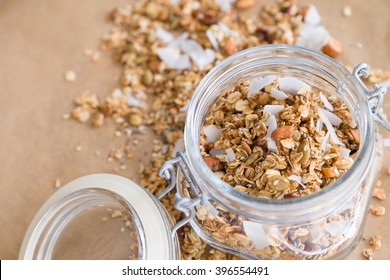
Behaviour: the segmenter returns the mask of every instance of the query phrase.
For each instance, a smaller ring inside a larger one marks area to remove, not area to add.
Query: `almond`
[[[254,6],[256,4],[256,0],[237,0],[236,3],[236,7],[239,9],[247,9]]]
[[[241,42],[237,39],[236,39],[232,36],[228,38],[225,43],[225,49],[228,55],[231,55],[237,52],[241,49]]]
[[[289,138],[292,137],[293,133],[295,129],[293,126],[283,126],[274,130],[271,135],[271,138],[276,141],[283,139]]]
[[[336,178],[340,176],[340,173],[337,168],[333,167],[326,167],[322,168],[322,171],[325,177],[328,178]]]
[[[352,136],[357,144],[360,144],[360,136],[359,132],[355,129],[350,128],[349,130]]]
[[[211,168],[216,165],[220,164],[220,160],[219,159],[215,157],[210,157],[212,156],[208,157],[204,156],[203,158],[208,167]]]
[[[332,37],[331,37],[327,43],[323,46],[322,51],[325,54],[333,58],[335,58],[339,56],[340,55],[342,51],[342,47],[341,43]]]

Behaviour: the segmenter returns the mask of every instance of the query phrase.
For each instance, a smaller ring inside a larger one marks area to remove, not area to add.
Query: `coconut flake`
[[[218,136],[221,132],[222,131],[215,126],[213,125],[209,125],[205,127],[204,128],[204,133],[206,137],[207,141],[211,142],[215,142]]]
[[[266,233],[262,224],[257,223],[249,221],[243,221],[243,227],[246,234],[248,238],[252,241],[258,251],[259,250],[267,247],[271,244],[270,243],[267,238]]]
[[[308,187],[302,183],[302,177],[297,175],[291,175],[286,179],[291,180],[296,182],[305,189]]]
[[[212,215],[213,216],[218,216],[219,213],[217,209],[207,200],[204,201],[204,206],[208,209],[208,213]]]
[[[180,112],[182,112],[186,113],[188,111],[189,105],[190,102],[187,102],[184,106],[179,109]]]
[[[315,6],[311,4],[305,15],[304,20],[305,23],[311,25],[319,25],[321,21],[321,17],[318,11]]]
[[[163,144],[165,145],[162,145],[160,152],[163,154],[165,154],[168,150],[169,146],[167,144]]]
[[[277,128],[277,123],[276,119],[274,115],[271,115],[266,121],[265,123],[267,127],[268,126],[267,130],[267,134],[266,137],[271,137],[272,132]]]
[[[178,69],[178,70],[191,68],[191,63],[188,56],[186,55],[181,55],[179,59],[174,63],[173,69]]]
[[[216,2],[220,7],[223,12],[225,12],[231,9],[232,4],[236,1],[234,0],[216,0]]]
[[[325,230],[332,236],[337,236],[344,233],[349,227],[349,223],[348,220],[345,220],[338,223],[327,223],[325,227]]]
[[[180,45],[182,41],[183,41],[187,40],[188,36],[188,33],[186,32],[184,32],[169,43],[168,46],[174,48],[179,48]]]
[[[278,79],[279,85],[279,90],[293,94],[297,94],[300,89],[301,91],[301,88],[305,88],[308,91],[312,90],[311,89],[311,87],[307,84],[296,78],[292,77],[283,77]]]
[[[184,152],[185,150],[184,138],[182,137],[178,139],[175,143],[172,151],[172,155],[170,156],[175,157],[176,157],[177,152]]]
[[[214,149],[211,149],[209,153],[214,157],[216,157],[218,155],[225,155],[225,150],[223,149],[218,149],[212,148]]]
[[[232,148],[228,148],[226,151],[227,156],[227,160],[228,164],[229,164],[237,159],[236,158],[234,151],[233,152]]]
[[[297,39],[297,41],[296,45],[314,50],[315,51],[321,51],[321,50],[325,44],[329,41],[330,36],[328,31],[322,26],[315,26],[308,24],[304,24],[300,31],[300,33]]]
[[[181,55],[179,50],[176,48],[168,47],[164,47],[166,48],[157,48],[156,52],[160,59],[168,66],[174,69],[179,69],[177,70],[184,69],[192,67],[191,66],[188,55]]]
[[[319,132],[320,131],[323,129],[323,123],[319,118],[316,123],[316,128]]]
[[[297,175],[290,175],[287,179],[295,181],[299,183],[303,182],[302,181],[302,177]]]
[[[276,76],[272,75],[271,76],[267,76],[263,78],[256,79],[252,81],[249,87],[247,97],[250,98],[250,96],[254,93],[258,92],[262,89],[267,85],[273,82],[276,78]]]
[[[267,139],[267,148],[268,150],[277,154],[278,154],[278,151],[276,142],[271,138],[267,138],[266,141]]]
[[[386,147],[390,147],[390,138],[384,138],[383,141],[383,146]]]
[[[163,42],[168,43],[174,40],[174,36],[169,32],[165,30],[165,29],[159,26],[155,28],[155,30],[157,38],[161,39]]]
[[[276,119],[274,115],[271,115],[267,120],[265,123],[268,127],[267,130],[267,134],[265,138],[265,139],[267,142],[267,148],[268,150],[278,154],[278,151],[276,143],[272,138],[271,136],[273,131],[277,128],[277,123]]]
[[[184,40],[180,42],[180,47],[184,53],[185,53],[190,56],[194,63],[198,65],[201,68],[211,63],[215,60],[215,53],[213,50],[209,49],[204,50],[202,46],[194,40],[190,39],[188,40]]]
[[[333,105],[329,102],[325,95],[324,96],[322,92],[320,92],[320,98],[324,105],[326,109],[330,110],[328,111],[333,111],[334,109]]]
[[[236,31],[231,30],[230,28],[223,23],[222,22],[218,22],[217,24],[224,33],[228,36],[239,37],[239,33]]]
[[[329,130],[325,135],[324,137],[321,145],[322,151],[325,151],[327,146],[327,143],[329,139]]]
[[[211,63],[215,60],[216,56],[215,52],[212,50],[208,48],[204,50],[203,54],[198,61],[195,61],[195,62],[200,68],[204,68],[207,65]]]
[[[350,125],[351,128],[356,128],[357,126],[356,122],[354,118],[352,118],[352,119],[349,125]]]
[[[113,90],[112,95],[113,97],[120,98],[122,97],[122,93],[121,89],[117,88]]]
[[[270,95],[272,97],[276,99],[277,100],[284,100],[288,98],[287,94],[284,92],[275,88],[271,88]]]
[[[272,115],[277,116],[280,111],[284,109],[284,106],[282,105],[266,105],[263,110],[263,113],[268,112]]]
[[[350,156],[350,154],[351,150],[343,147],[341,147],[340,150],[339,155],[340,153],[340,158],[343,159]]]
[[[127,105],[128,104],[130,106],[136,107],[136,106],[140,105],[141,101],[140,100],[135,98],[131,95],[131,94],[127,96],[125,101]]]
[[[318,111],[320,118],[327,128],[327,129],[329,133],[330,137],[334,143],[335,144],[342,146],[345,146],[339,139],[330,121],[327,117],[327,115],[323,112],[326,110],[319,108],[318,107]]]
[[[203,47],[193,39],[187,39],[189,40],[184,40],[180,42],[180,47],[183,52],[191,56],[192,59],[192,55],[200,55],[203,51]]]
[[[337,126],[338,126],[342,123],[342,119],[333,113],[330,112],[324,109],[320,108],[317,109],[322,112],[324,114],[325,114],[328,119],[332,125]]]
[[[209,28],[206,32],[206,35],[214,49],[217,51],[219,51],[219,47],[218,42],[213,33]]]

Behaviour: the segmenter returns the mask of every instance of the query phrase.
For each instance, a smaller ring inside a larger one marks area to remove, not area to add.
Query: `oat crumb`
[[[90,56],[90,60],[92,63],[96,63],[99,59],[100,60],[101,55],[100,52],[96,51]]]
[[[98,61],[100,59],[101,55],[99,51],[94,51],[90,49],[85,49],[83,52],[84,55],[89,58],[92,63],[94,63]]]
[[[65,113],[62,115],[62,119],[65,120],[71,119],[70,118],[70,114],[69,113]]]
[[[61,186],[61,182],[59,178],[56,178],[54,184],[55,187],[58,188]]]
[[[373,206],[371,205],[369,209],[371,213],[377,216],[381,216],[385,215],[385,208],[381,206]]]
[[[103,217],[102,216],[101,221],[106,222],[108,219],[108,217]]]
[[[77,77],[75,72],[71,70],[69,70],[65,72],[64,77],[66,82],[71,82],[75,81]]]
[[[82,150],[82,148],[79,144],[77,147],[76,145],[75,151],[77,152],[81,152]]]
[[[373,197],[377,199],[382,200],[382,201],[386,199],[386,195],[384,189],[382,188],[375,187],[373,193]]]
[[[352,16],[352,8],[349,6],[345,6],[342,11],[343,15],[348,18]]]
[[[115,136],[120,137],[122,134],[122,132],[118,130],[116,131],[115,132]]]
[[[364,257],[369,260],[373,260],[374,258],[374,256],[373,249],[369,248],[367,248],[362,251],[364,252],[362,252]]]
[[[369,243],[373,246],[375,250],[379,250],[381,247],[381,240],[382,240],[381,236],[377,235],[375,235],[371,237]]]
[[[86,57],[90,57],[93,53],[94,52],[90,49],[85,49],[84,48],[83,53]]]

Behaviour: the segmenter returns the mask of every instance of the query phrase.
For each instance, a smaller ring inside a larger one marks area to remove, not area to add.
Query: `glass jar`
[[[376,86],[371,93],[360,79],[360,75],[368,75],[367,66],[363,64],[357,66],[352,75],[341,64],[322,54],[298,47],[286,45],[268,45],[245,50],[228,58],[219,64],[205,76],[197,88],[190,102],[184,132],[185,153],[178,152],[177,157],[165,163],[160,170],[160,175],[172,181],[161,197],[177,185],[176,208],[184,212],[186,217],[181,224],[189,222],[199,236],[212,246],[230,253],[249,259],[330,259],[343,258],[353,249],[360,237],[365,221],[368,207],[380,162],[375,158],[381,155],[381,137],[376,130],[375,121],[389,129],[388,124],[379,112],[385,90]],[[238,191],[217,177],[205,163],[200,152],[200,136],[203,122],[213,103],[222,95],[240,82],[250,80],[275,74],[279,77],[295,77],[314,87],[320,88],[333,93],[343,100],[350,110],[357,125],[360,135],[360,148],[354,163],[348,172],[324,189],[308,196],[290,199],[278,200],[259,198]],[[178,176],[176,177],[174,164],[178,164]]]
[[[180,255],[178,239],[173,229],[172,220],[165,209],[154,196],[133,182],[120,176],[105,174],[94,174],[77,179],[62,187],[48,199],[35,216],[27,231],[20,250],[19,259],[125,259],[139,259],[143,260],[156,259],[178,259]]]

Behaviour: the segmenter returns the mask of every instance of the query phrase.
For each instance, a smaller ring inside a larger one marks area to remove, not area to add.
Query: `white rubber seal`
[[[171,239],[170,227],[167,223],[166,214],[156,204],[158,201],[152,197],[146,190],[130,180],[120,176],[108,174],[94,174],[79,178],[63,186],[48,199],[36,214],[27,231],[20,250],[19,259],[32,259],[34,250],[36,247],[39,237],[42,233],[38,225],[41,224],[50,208],[57,203],[64,197],[74,192],[84,189],[95,188],[99,188],[113,192],[128,202],[133,208],[137,214],[143,226],[145,238],[145,254],[144,259],[149,260],[166,260],[170,259],[175,248],[171,248],[173,243]]]

